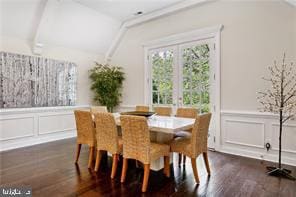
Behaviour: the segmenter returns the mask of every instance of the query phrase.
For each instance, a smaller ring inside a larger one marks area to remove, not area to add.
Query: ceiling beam
[[[41,55],[42,53],[43,48],[44,44],[44,41],[49,38],[49,33],[53,30],[51,29],[53,22],[54,18],[54,14],[60,5],[60,4],[62,0],[47,0],[39,23],[36,30],[35,36],[33,40],[33,44],[32,49],[33,54],[37,55]]]
[[[113,55],[128,28],[130,28],[143,23],[163,17],[192,7],[193,6],[199,5],[201,4],[216,1],[214,0],[186,0],[179,3],[177,3],[166,8],[151,12],[143,15],[134,19],[128,20],[124,22],[112,43],[109,48],[105,56],[105,60],[106,62],[110,62]]]
[[[151,20],[155,20],[155,19],[163,17],[180,11],[184,9],[190,8],[190,7],[209,2],[214,1],[212,0],[186,0],[172,5],[163,9],[158,10],[145,14],[141,15],[141,16],[134,19],[128,20],[124,23],[127,28],[129,28]]]
[[[105,56],[105,62],[108,63],[110,62],[113,55],[115,51],[119,45],[122,39],[125,34],[126,30],[127,32],[127,28],[123,23],[120,28],[114,39],[113,39],[111,44]]]
[[[285,0],[287,3],[295,7],[296,7],[296,0]]]

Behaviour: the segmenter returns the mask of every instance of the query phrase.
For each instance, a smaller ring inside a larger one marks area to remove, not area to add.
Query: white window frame
[[[151,108],[150,103],[151,99],[152,101],[153,92],[152,94],[153,90],[151,88],[152,82],[151,77],[152,75],[151,70],[153,70],[149,68],[149,65],[148,66],[148,70],[149,70],[147,74],[149,74],[149,76],[144,77],[144,79],[146,78],[147,80],[148,88],[145,97],[145,102],[144,100],[145,105],[149,105]],[[164,46],[166,47],[154,48],[152,50],[152,48],[147,51],[147,56],[150,56],[150,53],[155,52],[157,52],[165,50],[172,50],[174,54],[176,53],[175,48],[176,47],[168,46]],[[173,67],[177,62],[176,57],[174,57],[173,62]],[[177,94],[173,88],[172,97],[173,95],[173,99],[176,94]],[[173,73],[173,82],[175,79],[176,75],[177,74]],[[149,60],[148,63],[149,64]],[[161,106],[160,104],[159,106]],[[145,66],[146,68],[146,65]]]
[[[215,52],[213,73],[215,90],[214,113],[215,119],[215,123],[214,146],[215,150],[221,150],[221,114],[220,116],[221,108],[221,46],[221,32],[223,28],[223,25],[218,25],[216,26],[208,27],[184,33],[172,35],[159,39],[147,42],[143,44],[144,50],[144,103],[149,106],[150,102],[151,74],[151,69],[149,65],[149,51],[159,48],[165,48],[170,46],[175,45],[207,39],[214,39]]]

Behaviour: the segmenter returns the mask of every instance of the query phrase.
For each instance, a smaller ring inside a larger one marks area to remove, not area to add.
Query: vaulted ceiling
[[[40,44],[44,46],[60,46],[84,50],[93,53],[98,53],[105,54],[123,22],[129,19],[133,19],[137,17],[135,13],[140,11],[146,13],[155,11],[171,5],[182,0],[92,0],[0,0],[1,11],[0,15],[1,19],[1,37],[14,37],[31,41],[36,44]]]
[[[169,6],[178,2],[183,1],[181,0],[74,0],[77,2],[90,8],[94,9],[111,17],[122,22],[137,17],[136,13],[138,12],[142,12],[144,14],[150,13],[156,10],[158,10]]]
[[[0,0],[0,37],[13,37],[30,41],[37,54],[43,51],[38,51],[38,47],[47,46],[60,46],[73,48],[99,54],[108,54],[105,56],[110,57],[121,37],[128,27],[174,12],[199,3],[207,2],[207,0]],[[285,0],[292,5],[296,5],[296,0]],[[142,12],[142,15],[136,15],[137,12]]]

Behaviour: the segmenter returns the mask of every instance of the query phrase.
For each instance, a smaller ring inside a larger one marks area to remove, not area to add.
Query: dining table
[[[171,140],[173,140],[175,133],[186,130],[192,129],[196,119],[171,116],[160,116],[155,114],[147,118],[147,122],[150,132],[150,134],[151,142],[160,143],[164,143],[169,144]],[[152,162],[150,165],[150,169],[156,171],[161,170],[164,166],[163,160],[162,158]],[[113,113],[115,120],[117,126],[120,127],[120,118],[121,114],[119,113]],[[173,154],[171,154],[170,159],[171,164],[173,161],[173,157],[172,159]]]

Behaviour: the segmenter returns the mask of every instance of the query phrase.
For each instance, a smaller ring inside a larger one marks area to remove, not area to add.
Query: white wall
[[[294,35],[296,35],[296,11],[294,11]],[[294,54],[296,54],[296,36],[294,36]]]
[[[115,53],[112,59],[112,63],[124,67],[127,74],[127,79],[124,84],[123,105],[131,105],[144,102],[143,92],[144,84],[143,76],[144,74],[144,56],[143,43],[170,35],[216,25],[223,24],[224,28],[221,35],[222,48],[221,77],[222,109],[227,110],[245,110],[256,111],[259,105],[256,100],[256,91],[266,88],[268,84],[264,84],[260,77],[267,73],[267,66],[271,64],[276,59],[280,60],[285,51],[288,57],[296,59],[296,54],[294,51],[294,45],[292,41],[296,36],[293,29],[294,24],[293,15],[296,9],[284,2],[264,2],[254,1],[248,2],[218,1],[197,6],[193,8],[159,19],[134,27],[128,30]]]
[[[89,106],[92,102],[93,95],[90,89],[90,81],[88,77],[88,70],[93,67],[95,61],[100,61],[103,59],[103,55],[93,54],[82,51],[56,46],[47,46],[44,50],[43,56],[55,59],[75,62],[77,65],[77,72],[78,76],[77,83],[77,98],[76,107],[50,107],[44,108],[10,109],[0,109],[0,151],[2,151],[37,144],[76,136],[76,129],[73,111],[74,109],[78,109]],[[1,37],[0,40],[0,51],[5,51],[23,54],[32,55],[31,50],[32,43],[27,40],[23,40],[15,38]]]
[[[103,54],[92,54],[88,52],[57,46],[48,46],[43,50],[43,54],[42,56],[51,58],[59,60],[64,60],[74,62],[77,64],[77,72],[78,76],[77,83],[77,105],[88,105],[92,103],[93,94],[90,89],[90,81],[88,76],[88,70],[94,66],[94,61],[103,62]],[[4,51],[17,53],[29,55],[33,55],[31,50],[32,42],[27,40],[17,39],[19,38],[0,37],[0,51]]]
[[[104,54],[109,45],[116,30],[120,26],[118,22],[91,9],[71,1],[58,1],[52,12],[47,13],[45,17],[45,27],[39,28],[38,25],[43,14],[44,7],[46,1],[42,0],[26,1],[5,1],[0,1],[0,51],[4,51],[28,55],[33,55],[32,52],[33,41],[37,32],[39,33],[38,42],[42,42],[45,45],[41,56],[59,60],[71,61],[77,64],[77,102],[75,107],[55,107],[39,108],[17,109],[0,109],[0,151],[66,138],[76,136],[75,119],[74,120],[73,110],[88,106],[92,103],[93,95],[90,89],[90,82],[88,72],[94,65],[94,61],[103,62]],[[47,20],[52,22],[47,25]]]
[[[258,112],[258,105],[256,92],[268,88],[270,84],[266,83],[260,78],[268,75],[267,67],[275,60],[281,61],[284,52],[286,52],[288,59],[296,61],[296,17],[296,8],[282,1],[216,1],[197,6],[190,9],[136,26],[128,30],[124,36],[112,59],[112,63],[124,67],[127,77],[124,85],[123,102],[123,109],[144,102],[144,53],[143,44],[149,41],[180,33],[202,28],[214,26],[220,24],[225,25],[221,35],[221,128],[216,135],[222,135],[217,140],[216,150],[224,152],[267,160],[277,161],[278,133],[277,116]],[[296,165],[296,148],[295,144],[296,134],[296,121],[289,121],[284,129],[284,139],[283,162],[289,164]],[[272,149],[267,152],[264,146],[267,142],[271,143]]]

